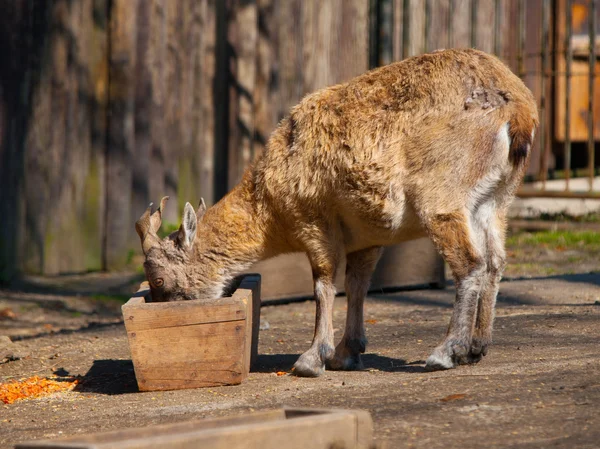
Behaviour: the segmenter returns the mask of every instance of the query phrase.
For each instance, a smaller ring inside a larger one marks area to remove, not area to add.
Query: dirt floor
[[[284,406],[360,408],[370,411],[374,421],[376,440],[380,447],[469,448],[473,447],[572,448],[600,448],[600,253],[592,240],[563,238],[540,240],[537,235],[521,234],[509,241],[510,267],[498,299],[495,344],[482,363],[444,372],[424,373],[424,360],[442,339],[449,320],[455,289],[450,285],[444,290],[427,290],[371,295],[366,305],[368,343],[364,372],[327,372],[319,379],[303,379],[288,375],[278,376],[276,371],[289,371],[298,355],[310,346],[314,322],[314,303],[310,301],[263,307],[258,369],[240,386],[148,393],[138,393],[120,311],[122,296],[137,281],[136,276],[91,275],[56,279],[30,279],[16,290],[0,290],[0,334],[13,340],[0,356],[0,383],[31,376],[80,376],[81,382],[74,391],[0,406],[0,447],[9,447],[19,441],[234,414]],[[345,298],[338,298],[335,307],[336,338],[341,336],[345,313]],[[62,293],[49,294],[53,288]]]

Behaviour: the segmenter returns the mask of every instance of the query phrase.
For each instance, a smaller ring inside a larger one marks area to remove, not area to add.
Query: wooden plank
[[[338,65],[334,63],[339,55],[338,39],[341,25],[341,17],[340,13],[342,6],[340,0],[328,0],[324,1],[308,0],[302,3],[303,12],[302,20],[303,84],[303,93],[313,92],[318,89],[335,84],[339,79],[338,75],[339,69]]]
[[[201,40],[202,36],[202,1],[192,0],[181,0],[181,10],[180,27],[177,37],[178,44],[181,50],[181,75],[180,98],[178,99],[179,131],[180,138],[179,151],[177,158],[178,169],[177,192],[178,220],[187,201],[195,206],[199,203],[200,195],[198,183],[202,169],[198,144],[202,127],[201,102],[200,89],[202,81],[201,63],[203,48]]]
[[[275,30],[276,38],[275,45],[276,59],[275,63],[278,70],[276,77],[276,117],[278,121],[289,114],[290,108],[294,106],[304,94],[303,67],[303,35],[302,31],[303,3],[299,0],[289,0],[288,2],[275,2]],[[296,20],[289,22],[289,17],[296,17]]]
[[[285,410],[277,409],[244,414],[237,416],[231,416],[165,424],[152,425],[151,429],[152,435],[156,437],[181,434],[209,429],[213,429],[245,424],[248,424],[285,419]],[[149,427],[141,427],[82,435],[77,435],[60,439],[17,444],[17,448],[26,449],[57,447],[69,447],[74,444],[81,445],[103,445],[116,444],[147,437],[150,429]]]
[[[137,0],[112,0],[109,37],[111,52],[109,58],[109,103],[108,144],[106,160],[106,204],[104,261],[103,265],[105,269],[120,269],[127,263],[128,255],[135,241],[131,219],[133,215],[131,205],[132,170],[135,140],[134,127],[135,101],[135,68],[136,22]]]
[[[444,284],[444,263],[429,240],[425,238],[386,248],[382,257],[373,275],[370,287],[371,291],[421,285],[429,285],[440,286]],[[261,273],[261,298],[266,301],[287,298],[304,298],[313,296],[313,286],[312,273],[308,260],[304,254],[296,253],[283,255],[254,265],[249,271]],[[335,283],[338,292],[344,293],[344,283],[345,261],[341,262]]]
[[[256,62],[258,35],[258,18],[256,1],[251,0],[234,1],[232,11],[233,19],[231,24],[232,30],[231,44],[235,61],[235,71],[232,72],[233,76],[231,89],[236,89],[232,99],[230,112],[232,117],[230,133],[236,136],[232,141],[229,147],[229,189],[233,188],[240,180],[245,169],[251,163],[253,154],[254,128],[254,92],[256,81]]]
[[[135,373],[139,388],[143,391],[201,387],[213,385],[229,385],[242,382],[244,374],[244,363],[243,354],[245,342],[245,320],[237,320],[217,323],[193,324],[174,327],[140,330],[128,334]]]
[[[144,70],[149,72],[151,85],[151,109],[149,118],[150,126],[150,139],[151,143],[149,169],[147,173],[148,187],[150,201],[156,202],[166,194],[165,184],[167,179],[165,172],[165,159],[167,159],[165,113],[165,104],[167,92],[166,83],[167,34],[166,13],[166,0],[151,0],[149,5],[144,2],[149,11],[149,39]],[[138,218],[148,204],[140,205],[135,205]],[[176,206],[167,204],[170,215],[174,213]]]
[[[0,64],[0,189],[3,193],[3,199],[0,203],[0,213],[5,219],[0,221],[0,285],[7,283],[18,273],[19,237],[18,233],[22,226],[22,196],[24,153],[16,141],[17,131],[22,128],[23,115],[20,111],[19,104],[22,100],[17,93],[21,91],[21,86],[29,71],[24,66],[23,60],[15,58],[17,50],[21,51],[25,35],[24,30],[20,26],[26,13],[24,0],[2,0],[0,3],[3,13],[0,17],[0,50],[11,64]],[[24,102],[29,103],[29,97]],[[21,76],[15,76],[20,72]],[[22,39],[17,38],[20,34]]]
[[[429,9],[431,12],[430,22],[428,27],[427,46],[428,51],[433,51],[439,49],[448,48],[448,24],[449,4],[450,0],[427,0],[430,4]]]
[[[338,49],[332,49],[331,62],[336,66],[334,83],[344,82],[367,71],[369,67],[368,43],[369,41],[369,22],[368,18],[369,14],[368,2],[361,0],[344,0],[341,4],[339,14],[341,19],[338,34],[336,38],[338,43]]]
[[[139,2],[136,14],[136,34],[135,89],[135,110],[134,119],[135,139],[134,158],[135,162],[132,167],[132,180],[131,193],[132,199],[131,222],[135,222],[150,202],[155,202],[159,199],[150,196],[150,169],[153,143],[151,129],[152,125],[153,97],[153,87],[151,67],[151,35],[154,31],[151,27],[151,17],[154,9],[145,2]]]
[[[206,0],[188,0],[188,8],[191,19],[189,25],[186,41],[189,58],[190,83],[191,97],[189,124],[190,133],[187,154],[190,166],[190,178],[183,180],[182,185],[187,191],[180,190],[179,194],[184,201],[188,201],[196,207],[202,197],[210,205],[214,203],[213,187],[214,117],[206,112],[213,110],[214,99],[211,91],[214,74],[214,41],[215,37],[214,18],[214,5]],[[210,68],[204,68],[205,64],[210,64]]]
[[[53,161],[56,156],[56,148],[52,146],[51,120],[52,92],[55,58],[52,49],[54,44],[45,24],[55,19],[51,6],[43,7],[37,4],[21,11],[33,17],[31,29],[21,24],[21,33],[28,35],[26,42],[30,42],[36,34],[39,40],[38,45],[44,45],[44,50],[39,49],[35,57],[44,60],[43,71],[41,61],[18,58],[25,75],[14,73],[15,78],[23,76],[32,79],[31,85],[25,82],[13,86],[16,92],[28,90],[30,95],[13,103],[15,119],[11,126],[14,130],[8,134],[7,142],[11,144],[8,151],[18,151],[20,156],[9,159],[7,164],[20,179],[15,179],[10,174],[6,179],[12,179],[19,188],[16,192],[9,188],[4,194],[8,204],[14,203],[10,198],[16,193],[19,202],[13,211],[8,211],[8,217],[13,217],[19,227],[15,234],[6,235],[7,240],[14,239],[14,243],[9,241],[8,248],[16,244],[15,260],[11,260],[16,267],[38,274],[44,272],[44,258],[45,248],[52,236],[46,234],[49,220],[48,213],[48,203],[51,198],[56,198],[57,182]],[[57,117],[56,127],[63,126]],[[27,52],[28,50],[20,48],[18,52]],[[29,176],[24,176],[25,166]],[[52,190],[48,184],[53,184]]]
[[[257,13],[258,31],[256,47],[256,73],[255,86],[253,94],[254,112],[254,128],[252,157],[255,158],[263,152],[269,136],[276,126],[276,108],[273,103],[274,98],[271,86],[275,60],[274,56],[275,11],[274,0],[257,0]]]
[[[24,44],[19,51],[28,55],[24,60],[31,64],[32,72],[23,66],[20,75],[29,86],[16,88],[15,92],[26,93],[17,109],[16,117],[27,115],[28,128],[13,128],[21,134],[21,156],[27,169],[27,176],[20,181],[23,196],[20,208],[11,213],[20,218],[22,211],[24,220],[17,240],[21,241],[19,260],[13,262],[16,267],[35,273],[54,274],[100,268],[103,227],[104,165],[105,129],[103,120],[95,121],[100,116],[105,116],[106,78],[106,10],[102,1],[83,0],[74,4],[63,1],[29,4],[28,21],[32,34],[22,40]],[[26,46],[44,44],[40,50]]]
[[[426,41],[425,40],[425,9],[426,3],[422,0],[409,0],[410,15],[409,26],[409,33],[408,56],[413,56],[421,54],[425,52]]]
[[[105,231],[105,217],[106,203],[105,199],[106,185],[106,147],[108,92],[109,77],[108,42],[107,36],[109,31],[108,0],[94,0],[92,3],[91,18],[94,25],[90,26],[91,38],[86,48],[80,50],[89,54],[90,80],[90,102],[87,106],[91,114],[90,119],[91,149],[88,172],[85,178],[85,197],[80,218],[85,227],[84,246],[86,254],[86,270],[101,270],[103,263],[103,250]]]
[[[247,303],[251,301],[251,291],[245,290],[233,298],[221,298],[217,300],[205,301],[198,300],[157,303],[141,303],[128,301],[122,308],[127,332],[136,332],[142,330],[184,326],[193,324],[212,323],[236,320],[242,320],[246,318]]]
[[[453,39],[451,46],[454,48],[471,48],[470,35],[471,0],[454,0],[454,13],[452,17]]]
[[[16,445],[20,449],[30,449],[47,447],[64,448],[70,447],[103,449],[108,447],[145,449],[167,447],[179,449],[201,447],[211,449],[260,447],[267,449],[278,449],[282,447],[294,449],[305,448],[308,443],[314,449],[330,449],[336,447],[348,449],[366,449],[372,447],[373,427],[369,413],[361,410],[284,409],[284,413],[277,411],[261,412],[239,417],[210,419],[148,428],[117,431],[89,435],[69,437],[58,440],[37,441]]]
[[[261,296],[261,276],[258,274],[249,274],[244,277],[238,289],[232,297],[236,299],[240,297],[250,297],[251,299],[247,306],[246,313],[246,317],[251,319],[251,323],[246,325],[246,340],[247,344],[245,358],[245,362],[246,372],[249,372],[251,368],[256,362],[258,355],[258,347],[260,320]]]
[[[202,0],[202,34],[201,41],[202,49],[201,78],[202,82],[200,87],[202,124],[197,143],[201,160],[201,169],[199,183],[200,194],[209,206],[216,202],[214,181],[215,171],[215,97],[213,90],[215,81],[216,59],[215,53],[216,37],[216,11],[215,0]]]
[[[183,28],[183,19],[182,2],[167,0],[164,5],[166,35],[165,33],[166,45],[164,64],[165,87],[164,108],[164,114],[163,118],[165,129],[164,158],[163,162],[164,170],[164,187],[162,195],[169,196],[172,200],[167,205],[166,211],[163,215],[163,222],[172,223],[179,223],[181,217],[178,211],[183,210],[182,198],[178,197],[179,181],[179,159],[184,149],[182,132],[183,114],[183,108],[181,101],[184,84],[185,69],[184,65],[185,53],[183,46],[183,40],[180,35]]]
[[[129,439],[126,430],[122,434],[123,440],[116,440],[113,432],[110,441],[103,441],[101,437],[84,437],[63,439],[64,443],[53,447],[75,447],[68,444],[79,444],[79,448],[90,448],[103,449],[108,447],[145,449],[167,447],[181,449],[201,447],[209,449],[240,448],[251,448],[278,449],[283,447],[293,449],[305,448],[308,443],[312,449],[342,448],[347,449],[366,449],[372,446],[372,426],[368,413],[343,410],[305,412],[293,414],[286,410],[286,419],[277,419],[281,416],[268,415],[264,421],[192,430],[185,432],[167,432],[156,435],[141,436],[135,439]],[[16,446],[21,449],[47,447],[48,442],[34,442]]]
[[[587,59],[589,48],[589,40],[586,36],[589,17],[585,3],[578,1],[572,3],[573,19],[573,37],[571,41],[575,53],[576,42],[583,39],[583,54],[578,58],[574,58],[571,69],[572,75],[569,96],[571,102],[570,119],[570,136],[572,142],[586,142],[588,138],[588,125],[587,121],[588,111],[589,89],[588,81],[589,63]],[[555,56],[556,69],[559,74],[554,78],[556,93],[554,104],[556,113],[554,117],[554,137],[561,142],[565,140],[565,122],[566,78],[564,74],[566,70],[565,49],[565,0],[560,0],[557,4],[557,23],[556,32],[557,52]],[[600,59],[597,59],[595,66],[596,75],[594,91],[598,97],[600,90]],[[596,140],[600,140],[600,120],[595,120],[594,133]],[[595,117],[600,117],[600,101],[595,101],[594,108]],[[600,24],[600,11],[598,11],[598,20]]]
[[[393,57],[394,61],[398,61],[403,59],[404,55],[403,51],[404,43],[403,39],[404,37],[404,28],[403,24],[404,18],[404,0],[393,0],[393,32],[392,45]]]
[[[489,53],[494,53],[494,29],[495,7],[495,0],[479,0],[477,4],[476,41],[475,48],[482,50]]]

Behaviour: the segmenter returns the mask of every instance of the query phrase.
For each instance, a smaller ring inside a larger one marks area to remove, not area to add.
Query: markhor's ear
[[[205,202],[203,198],[201,198],[199,204],[198,209],[196,213],[198,223],[202,219],[207,209]]]
[[[179,243],[182,247],[187,249],[191,248],[194,242],[196,236],[197,228],[197,219],[196,214],[193,208],[188,201],[185,206],[183,214],[182,223],[179,229],[178,238]]]

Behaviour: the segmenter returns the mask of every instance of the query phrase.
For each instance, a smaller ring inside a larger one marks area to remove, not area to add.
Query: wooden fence
[[[0,281],[20,272],[51,274],[122,268],[140,247],[132,225],[148,203],[170,195],[165,220],[176,224],[185,201],[196,203],[202,195],[209,204],[215,202],[238,181],[243,170],[262,149],[271,131],[292,105],[310,91],[351,78],[373,66],[441,47],[476,47],[502,55],[512,67],[517,68],[516,8],[519,0],[27,0],[0,0],[0,49],[3,60],[0,75]],[[537,21],[543,0],[528,0],[529,20]]]

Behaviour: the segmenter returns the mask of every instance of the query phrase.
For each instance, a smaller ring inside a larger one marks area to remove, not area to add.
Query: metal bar
[[[448,21],[447,25],[448,29],[448,48],[452,48],[454,45],[454,19],[453,21],[454,12],[455,0],[449,0],[448,15]]]
[[[501,56],[502,44],[502,38],[500,30],[502,23],[501,18],[502,11],[502,7],[501,0],[495,0],[495,5],[494,28],[494,51],[496,56]]]
[[[541,99],[540,100],[540,124],[539,128],[540,142],[540,153],[539,178],[542,183],[542,188],[545,189],[547,177],[547,163],[548,151],[550,146],[547,141],[546,130],[547,108],[546,75],[547,77],[548,63],[549,25],[549,9],[550,7],[549,0],[542,0],[542,11],[541,44],[542,50],[541,65],[540,88]]]
[[[565,0],[566,7],[565,16],[565,61],[566,65],[565,82],[565,118],[564,122],[565,128],[564,155],[565,183],[565,190],[569,190],[570,177],[571,173],[571,138],[570,134],[571,118],[570,97],[572,70],[573,53],[572,48],[572,0]]]
[[[471,0],[470,21],[470,28],[471,26],[470,35],[470,46],[474,48],[477,43],[477,22],[478,4],[478,0]]]
[[[596,191],[580,191],[550,190],[543,190],[531,188],[522,188],[517,192],[517,196],[521,198],[569,198],[592,199],[600,199],[600,192]]]
[[[593,185],[595,172],[595,151],[594,128],[594,91],[596,54],[595,53],[595,39],[596,17],[596,0],[590,0],[589,19],[589,92],[588,115],[588,152],[590,191],[593,189]]]
[[[524,78],[525,74],[524,48],[525,46],[525,0],[518,0],[518,20],[519,24],[518,29],[517,57],[518,69],[518,74],[520,78]]]
[[[410,43],[410,8],[411,10],[410,0],[404,0],[403,5],[402,28],[402,59],[406,59],[409,55]]]

